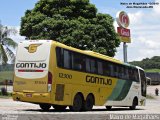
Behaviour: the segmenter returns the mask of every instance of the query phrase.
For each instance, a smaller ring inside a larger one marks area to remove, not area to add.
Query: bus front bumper
[[[28,102],[35,103],[51,103],[50,99],[51,97],[50,98],[50,93],[32,93],[18,92],[13,92],[12,95],[13,100],[16,101]]]

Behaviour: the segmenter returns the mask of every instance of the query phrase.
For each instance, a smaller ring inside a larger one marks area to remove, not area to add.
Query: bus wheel
[[[112,106],[106,106],[107,111],[108,110],[111,110]]]
[[[51,105],[49,104],[39,104],[40,108],[45,111],[48,111],[50,109]]]
[[[93,107],[95,100],[94,102],[94,98],[92,94],[89,94],[87,97],[85,102],[84,103],[83,109],[86,111],[91,111]]]
[[[132,110],[135,110],[137,105],[138,105],[138,99],[136,98],[134,98],[132,105],[133,106],[130,106],[131,111]]]
[[[67,106],[57,105],[53,105],[53,108],[58,111],[64,111],[65,110]]]
[[[82,109],[83,101],[81,94],[76,94],[74,98],[73,105],[74,106],[69,106],[70,110],[73,111],[80,111]]]

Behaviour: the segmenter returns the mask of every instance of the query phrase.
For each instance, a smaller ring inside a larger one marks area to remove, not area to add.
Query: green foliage
[[[89,0],[40,0],[35,6],[35,8],[31,10],[27,10],[24,17],[22,17],[21,21],[21,25],[20,34],[29,38],[30,39],[50,39],[55,40],[70,46],[78,48],[84,50],[92,50],[106,55],[113,56],[115,55],[116,49],[119,46],[120,42],[118,37],[113,26],[113,19],[110,15],[106,14],[97,13],[97,9],[94,5],[89,3]]]
[[[1,90],[0,92],[0,98],[8,99],[9,98],[12,96],[12,93],[7,92],[5,96],[2,92]]]
[[[146,69],[145,72],[153,72],[151,73],[155,72],[159,72],[160,74],[160,69]]]
[[[131,64],[142,67],[144,69],[160,69],[160,56],[155,56],[150,59],[148,58],[141,60],[143,61],[135,61],[129,63]]]
[[[0,72],[5,71],[13,71],[14,69],[14,64],[6,64],[4,65],[0,65]]]
[[[4,81],[5,80],[13,80],[13,71],[1,71],[0,74],[0,82]]]
[[[10,38],[9,37],[10,33],[11,33],[15,34],[16,32],[16,30],[11,28],[9,30],[9,28],[4,26],[0,24],[0,64],[7,64],[7,63],[9,60],[13,63],[15,59],[15,55],[14,54],[10,48],[10,47],[14,49],[16,48],[17,44],[17,43]]]

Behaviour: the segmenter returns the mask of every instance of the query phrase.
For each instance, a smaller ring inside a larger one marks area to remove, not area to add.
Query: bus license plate
[[[26,94],[26,97],[32,97],[32,94]]]

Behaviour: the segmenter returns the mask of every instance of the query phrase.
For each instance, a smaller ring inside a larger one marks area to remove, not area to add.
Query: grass
[[[5,98],[6,99],[11,98],[12,94],[13,93],[8,93],[7,91],[7,95],[2,95],[2,92],[0,90],[0,98]]]
[[[1,71],[0,74],[0,82],[6,80],[6,79],[9,80],[13,80],[13,71]]]
[[[160,69],[146,69],[145,72],[160,72]]]
[[[10,96],[4,96],[0,95],[0,98],[7,99],[11,98],[11,94]]]

